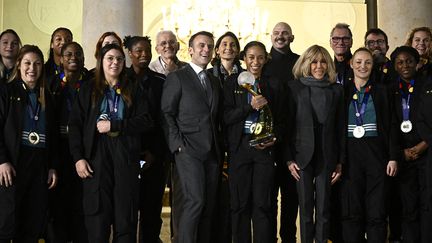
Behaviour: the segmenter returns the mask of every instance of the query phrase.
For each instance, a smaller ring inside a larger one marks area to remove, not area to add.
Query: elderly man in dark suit
[[[219,126],[218,122],[220,86],[218,80],[207,74],[205,70],[212,57],[214,46],[213,34],[202,31],[191,36],[189,43],[189,52],[192,61],[184,67],[169,74],[164,85],[161,104],[168,144],[171,152],[175,154],[175,164],[173,174],[173,217],[176,230],[173,243],[205,243],[210,241],[211,218],[214,206],[221,158],[219,144]]]

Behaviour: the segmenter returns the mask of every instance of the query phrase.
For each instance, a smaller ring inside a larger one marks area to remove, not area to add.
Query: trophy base
[[[272,141],[274,137],[275,137],[273,133],[269,133],[271,134],[266,134],[255,138],[250,140],[249,141],[249,146],[251,147],[255,147],[256,145],[263,144],[267,143]]]

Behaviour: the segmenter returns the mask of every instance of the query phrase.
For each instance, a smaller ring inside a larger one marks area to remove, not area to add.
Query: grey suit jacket
[[[219,103],[221,88],[218,80],[211,75],[208,75],[211,83],[212,93],[210,102],[208,99],[197,75],[191,66],[188,63],[186,66],[169,74],[164,84],[162,96],[161,106],[164,124],[164,128],[170,150],[173,154],[180,147],[182,153],[187,153],[191,156],[204,160],[208,157],[213,147],[218,155],[220,150],[219,143]]]

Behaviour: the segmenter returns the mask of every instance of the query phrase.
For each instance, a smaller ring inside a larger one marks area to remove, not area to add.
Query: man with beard
[[[372,75],[376,75],[374,80],[378,82],[383,83],[392,88],[397,85],[398,88],[398,76],[392,64],[390,59],[385,56],[389,48],[387,35],[384,31],[378,28],[372,28],[366,32],[364,39],[366,48],[372,52],[374,61],[373,71]],[[402,208],[402,204],[399,189],[399,176],[394,177],[389,177],[389,189],[390,191],[388,200],[389,204],[387,204],[389,221],[389,242],[400,242],[402,233],[401,224],[401,213],[400,208]]]
[[[390,59],[386,58],[386,54],[389,48],[388,43],[388,39],[386,33],[382,30],[378,28],[372,28],[366,32],[364,39],[365,43],[365,47],[373,53],[374,63],[373,71],[376,76],[375,81],[387,84],[393,80],[396,75]]]
[[[274,229],[275,243],[277,236],[277,200],[279,189],[280,187],[281,199],[280,231],[279,234],[283,243],[290,242],[296,242],[296,223],[298,208],[298,200],[295,180],[293,178],[289,173],[287,165],[282,158],[283,152],[282,143],[277,143],[275,150],[276,154],[275,155],[277,165],[276,172],[275,185],[273,198],[274,220],[273,231]],[[277,79],[271,79],[282,81],[282,85],[270,83],[271,86],[275,87],[283,87],[283,93],[286,92],[288,82],[294,79],[292,71],[293,67],[299,56],[291,51],[290,46],[294,39],[291,28],[286,22],[279,22],[274,27],[271,35],[272,47],[270,53],[271,58],[264,68],[264,74],[271,76],[277,77]]]
[[[171,72],[183,67],[186,63],[179,60],[176,55],[179,49],[179,43],[176,38],[173,32],[168,30],[164,30],[157,33],[156,39],[156,45],[155,49],[160,56],[155,60],[149,64],[149,68],[154,71],[166,75]]]

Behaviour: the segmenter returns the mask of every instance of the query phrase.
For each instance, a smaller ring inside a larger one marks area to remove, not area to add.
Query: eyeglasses
[[[168,40],[170,41],[163,41],[159,43],[160,46],[164,46],[167,45],[172,46],[176,44],[176,41],[172,40]]]
[[[74,52],[76,53],[71,52],[67,52],[63,54],[63,57],[65,57],[69,59],[73,57],[71,56],[75,56],[76,58],[80,58],[84,55],[83,54],[82,52]]]
[[[125,58],[121,56],[116,56],[118,57],[112,56],[106,56],[104,59],[108,61],[109,63],[113,63],[115,59],[118,63],[124,62]]]
[[[372,47],[375,45],[375,44],[380,46],[386,44],[385,41],[386,40],[380,39],[378,40],[370,40],[366,41],[367,46]]]
[[[332,42],[335,44],[339,43],[341,41],[345,42],[343,43],[348,43],[351,39],[351,37],[343,36],[345,37],[331,37]]]

